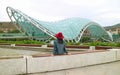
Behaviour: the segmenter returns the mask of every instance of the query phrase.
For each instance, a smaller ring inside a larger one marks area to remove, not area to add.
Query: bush
[[[77,42],[67,42],[67,45],[80,45],[80,42],[76,43]]]
[[[116,47],[120,47],[120,43],[116,43]]]
[[[0,33],[4,33],[1,29],[0,32]]]
[[[14,30],[12,31],[7,32],[9,33],[20,33],[20,31],[18,30]]]
[[[17,41],[13,40],[0,40],[0,43],[13,44],[47,44],[44,42],[40,41],[28,40],[15,40]]]
[[[43,41],[30,40],[26,39],[27,40],[19,39],[9,39],[5,40],[0,40],[0,43],[9,44],[41,44],[39,45],[49,44]],[[109,46],[116,47],[120,47],[120,41],[119,43],[111,42],[106,42],[94,41],[96,42],[83,43],[82,44],[82,45],[93,46]],[[66,45],[79,45],[82,43],[78,42],[79,43],[74,42],[66,42]]]
[[[84,43],[84,45],[93,46],[112,46],[112,47],[116,46],[116,43],[112,42],[104,42],[96,41],[96,42]]]

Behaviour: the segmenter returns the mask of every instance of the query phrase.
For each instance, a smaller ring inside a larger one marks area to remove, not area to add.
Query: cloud
[[[62,2],[70,5],[74,5],[77,6],[75,5],[80,6],[98,6],[105,3],[105,0],[61,0]]]
[[[115,12],[113,13],[114,12],[109,13],[111,12],[107,13],[102,14],[104,13],[97,15],[95,16],[97,17],[92,18],[92,20],[98,23],[103,26],[108,26],[113,25],[119,23],[120,23],[120,14]]]
[[[114,18],[119,19],[120,19],[120,14],[118,13],[105,13],[107,14],[102,14],[96,17],[102,18],[109,19],[116,19]]]
[[[49,22],[54,21],[52,22],[65,19],[64,15],[63,17],[61,16],[51,16],[43,14],[39,14],[39,16],[34,16],[33,18],[43,21],[51,21]]]
[[[0,0],[0,21],[7,21],[9,20],[8,16],[6,12],[6,7],[9,6],[10,6],[21,11],[29,16],[33,17],[40,20],[53,21],[60,20],[66,18],[74,17],[87,18],[93,21],[100,23],[102,25],[111,25],[120,22],[119,20],[120,14],[120,4],[119,6],[120,0],[9,0]]]

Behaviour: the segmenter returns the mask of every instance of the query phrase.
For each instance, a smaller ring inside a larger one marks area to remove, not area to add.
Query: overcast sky
[[[90,19],[90,20],[95,22],[101,25],[102,26],[108,26],[113,25],[119,23],[120,23],[120,0],[0,0],[0,21],[10,21],[10,20],[6,12],[6,7],[9,6],[13,8],[17,9],[21,11],[29,16],[30,16],[37,19],[45,21],[56,21],[68,18],[77,17]]]

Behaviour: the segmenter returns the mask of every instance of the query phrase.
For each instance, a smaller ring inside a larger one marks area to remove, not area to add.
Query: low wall
[[[24,58],[12,59],[0,59],[0,75],[13,75],[20,74],[37,75],[120,75],[120,50],[118,49],[109,49],[108,51],[104,51],[92,52],[71,55],[55,56],[43,57],[39,57],[25,56]]]
[[[71,55],[58,56],[50,57],[46,57],[36,58],[32,58],[28,59],[28,67],[29,65],[28,70],[29,73],[42,72],[51,71],[60,70],[74,68],[85,66],[99,64],[104,63],[111,62],[116,60],[116,52],[114,51],[104,51],[106,52],[102,52],[88,53],[83,54]]]
[[[66,70],[61,70],[48,72],[44,72],[42,73],[43,72],[39,73],[29,74],[32,75],[120,75],[120,70],[119,72],[120,68],[120,61],[115,62],[109,63],[104,64],[106,63],[102,64],[89,66],[86,66],[77,68],[67,69],[68,70],[64,69]]]
[[[0,59],[0,75],[12,75],[21,74],[25,74],[26,72],[26,59],[24,58],[16,58],[10,59],[12,58],[8,59]]]

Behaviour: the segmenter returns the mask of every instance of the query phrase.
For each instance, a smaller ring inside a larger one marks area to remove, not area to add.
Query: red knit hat
[[[55,37],[61,39],[65,38],[64,37],[62,33],[63,32],[60,32],[56,34]]]

